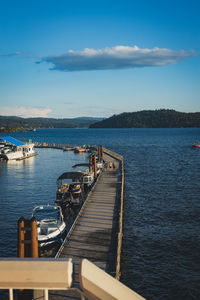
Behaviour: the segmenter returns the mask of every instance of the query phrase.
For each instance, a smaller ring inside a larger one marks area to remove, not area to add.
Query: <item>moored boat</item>
[[[74,153],[84,153],[88,150],[84,147],[77,147],[74,149]]]
[[[64,173],[58,177],[57,182],[57,188],[56,199],[55,203],[65,209],[65,207],[70,205],[74,206],[78,206],[81,205],[84,199],[82,187],[82,183],[83,175],[81,172],[66,172]]]
[[[66,228],[66,224],[65,224],[62,212],[60,206],[44,205],[42,206],[36,206],[33,210],[32,216],[34,216],[35,217],[37,221],[38,239],[39,246],[42,247],[52,244],[60,240]]]
[[[80,171],[83,175],[82,180],[82,182],[84,186],[84,190],[87,191],[87,189],[89,189],[94,183],[94,172],[91,165],[87,163],[82,163],[74,165],[73,164],[72,168],[83,167],[86,169],[82,171],[80,169],[79,173]]]
[[[193,144],[193,148],[194,147],[200,148],[200,142],[197,142]]]
[[[1,153],[0,155],[2,159],[7,160],[19,160],[23,159],[37,155],[34,150],[34,143],[30,140],[26,143],[23,142],[15,139],[9,136],[4,136],[6,137],[1,137],[0,140],[1,140],[5,143],[5,147],[1,148]]]

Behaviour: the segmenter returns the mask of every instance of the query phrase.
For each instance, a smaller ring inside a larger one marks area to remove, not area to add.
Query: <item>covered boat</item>
[[[86,163],[81,163],[79,164],[73,165],[72,168],[83,167],[85,167],[85,170],[83,171],[78,171],[81,172],[83,175],[82,182],[84,186],[85,191],[86,190],[92,186],[94,182],[94,171],[92,170],[92,166],[90,164]]]
[[[82,184],[83,178],[83,174],[80,172],[66,172],[64,173],[58,177],[57,182],[56,204],[60,205],[63,209],[67,206],[70,205],[77,206],[82,204],[84,198],[83,195]]]
[[[14,138],[9,136],[4,136],[6,137],[1,137],[0,140],[4,142],[4,147],[2,148],[1,146],[1,153],[0,155],[2,159],[7,160],[18,160],[27,158],[33,156],[37,155],[34,150],[34,144],[30,139],[29,141],[25,143]]]
[[[42,206],[36,206],[33,210],[32,216],[36,217],[37,222],[38,238],[38,242],[41,247],[46,246],[50,244],[52,244],[60,240],[66,228],[66,226],[61,209],[59,206],[44,205]]]

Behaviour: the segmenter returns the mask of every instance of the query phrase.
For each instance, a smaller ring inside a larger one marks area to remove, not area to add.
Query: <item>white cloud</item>
[[[97,49],[98,50],[86,48],[82,51],[78,51],[70,50],[64,54],[45,57],[39,62],[36,63],[45,62],[54,64],[51,70],[70,71],[100,70],[117,69],[122,69],[142,67],[153,66],[163,66],[169,64],[173,64],[177,63],[180,59],[184,59],[188,57],[196,55],[195,51],[188,51],[182,50],[176,51],[169,49],[156,47],[151,49],[146,48],[142,49],[136,46],[131,47],[127,46],[116,46],[111,48]]]
[[[48,108],[30,107],[18,106],[20,107],[13,107],[3,106],[5,107],[0,107],[0,115],[5,116],[17,116],[26,118],[33,117],[47,117],[48,113],[50,113],[52,110]]]

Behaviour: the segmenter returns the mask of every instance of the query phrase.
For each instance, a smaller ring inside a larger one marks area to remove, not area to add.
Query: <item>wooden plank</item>
[[[115,162],[117,166],[115,170],[107,168],[101,175],[93,191],[88,198],[83,211],[77,221],[73,231],[63,245],[63,249],[59,257],[62,258],[71,257],[75,265],[75,281],[74,286],[79,286],[78,275],[78,266],[83,258],[87,258],[104,270],[112,272],[115,268],[116,244],[116,230],[118,215],[119,187],[121,183],[121,179],[119,176],[119,166],[118,161],[104,154],[104,160]],[[76,295],[70,296],[68,292],[63,293],[55,292],[50,294],[50,300],[58,300],[63,299],[63,296],[68,297],[65,299],[79,299]]]

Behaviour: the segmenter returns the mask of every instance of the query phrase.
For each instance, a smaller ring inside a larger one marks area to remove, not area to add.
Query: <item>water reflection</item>
[[[88,154],[80,155],[75,154],[71,151],[65,152],[55,149],[37,149],[39,155],[22,161],[16,161],[0,162],[0,225],[1,229],[0,248],[0,257],[11,257],[17,255],[17,220],[22,216],[28,219],[31,218],[33,208],[38,205],[53,204],[56,199],[56,179],[64,172],[72,170],[72,166],[77,163],[83,163],[88,162]],[[74,216],[69,214],[69,219]],[[11,248],[7,246],[11,244]]]
[[[36,156],[31,157],[26,159],[20,160],[9,160],[6,162],[5,163],[9,166],[15,166],[19,167],[22,166],[20,167],[25,166],[34,167],[35,161],[37,159]]]

